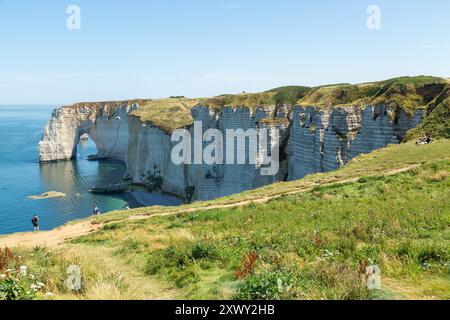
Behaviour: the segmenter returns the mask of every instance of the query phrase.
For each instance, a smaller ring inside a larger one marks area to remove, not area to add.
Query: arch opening
[[[77,144],[75,146],[74,159],[78,159],[83,158],[90,160],[89,159],[97,158],[98,153],[98,149],[96,143],[88,133],[82,133],[77,140]]]

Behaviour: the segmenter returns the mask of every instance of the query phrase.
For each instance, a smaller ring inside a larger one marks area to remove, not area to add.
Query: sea
[[[107,160],[101,161],[87,161],[88,156],[96,153],[96,147],[93,140],[81,141],[77,148],[77,156],[74,160],[40,164],[38,160],[38,145],[43,133],[43,129],[49,120],[55,106],[38,106],[0,105],[0,234],[7,234],[32,230],[31,219],[35,213],[40,217],[40,230],[49,230],[62,225],[70,221],[85,218],[91,216],[95,205],[104,213],[122,209],[128,205],[132,208],[142,206],[134,200],[131,192],[112,194],[94,194],[87,191],[95,186],[117,183],[123,176],[125,172],[125,165],[118,161]],[[180,205],[180,200],[172,196],[154,194],[150,198],[152,202],[145,205]],[[50,191],[64,193],[63,197],[34,200],[29,197],[41,195]]]

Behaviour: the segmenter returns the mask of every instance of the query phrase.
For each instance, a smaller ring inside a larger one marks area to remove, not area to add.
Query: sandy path
[[[46,246],[53,246],[63,242],[95,231],[101,227],[101,225],[93,225],[91,220],[81,222],[67,225],[66,225],[50,231],[40,232],[19,233],[10,235],[0,238],[0,247],[14,247],[21,246],[25,247]]]
[[[85,221],[69,224],[50,231],[29,233],[21,233],[8,235],[0,238],[0,247],[25,247],[46,246],[48,247],[57,245],[69,240],[91,233],[103,227],[105,224],[93,224],[93,220],[85,220]],[[150,215],[137,215],[129,217],[122,221],[131,221],[148,219],[152,217],[174,215],[182,213],[189,213],[201,210],[209,210],[229,208],[247,205],[251,203],[265,203],[271,200],[281,197],[283,195],[276,195],[268,197],[261,197],[228,204],[216,205],[212,205],[207,207],[184,209],[179,211],[163,212]],[[420,166],[418,165],[413,165],[403,168],[390,171],[384,175],[392,175],[411,170]],[[285,195],[291,195],[309,191],[313,188],[301,188],[282,194]],[[330,185],[348,183],[353,183],[358,181],[359,177],[355,178],[339,181],[324,185]],[[116,223],[121,221],[114,221]]]

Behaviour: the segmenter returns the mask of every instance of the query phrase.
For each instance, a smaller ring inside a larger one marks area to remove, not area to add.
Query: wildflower
[[[324,255],[323,253],[323,257],[330,257],[334,256],[334,253],[328,250],[325,250]]]
[[[43,288],[45,286],[44,283],[40,282],[36,282],[36,283],[31,285],[30,288],[34,291],[32,292],[36,292]]]

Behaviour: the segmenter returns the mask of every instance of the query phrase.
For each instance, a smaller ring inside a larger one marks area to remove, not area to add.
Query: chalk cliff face
[[[39,154],[41,162],[71,159],[76,156],[76,149],[80,136],[87,132],[96,144],[99,157],[120,159],[126,163],[128,177],[137,183],[142,183],[154,189],[159,189],[179,196],[188,200],[204,200],[229,195],[287,179],[297,179],[311,173],[322,172],[337,169],[359,154],[366,153],[393,143],[400,143],[407,131],[420,123],[426,114],[425,110],[419,110],[410,118],[403,109],[395,113],[387,106],[370,106],[364,109],[356,108],[331,108],[324,110],[312,107],[305,108],[299,107],[291,108],[287,105],[251,109],[243,107],[237,108],[227,107],[218,112],[202,105],[192,108],[193,121],[202,121],[203,132],[208,129],[218,129],[225,135],[227,129],[269,129],[269,142],[274,136],[274,128],[280,131],[280,169],[276,175],[262,175],[259,164],[264,150],[259,150],[257,157],[257,164],[186,164],[176,165],[171,160],[172,149],[179,142],[172,142],[170,134],[150,123],[144,123],[137,117],[130,114],[139,107],[136,103],[126,102],[121,105],[109,106],[105,104],[84,105],[80,104],[55,110],[39,145]],[[261,121],[274,113],[280,121]],[[242,152],[242,146],[235,144],[235,154]],[[194,125],[187,129],[194,138]],[[228,147],[224,136],[224,151]]]
[[[282,180],[287,175],[284,163],[281,164],[281,169],[277,175],[271,176],[261,176],[259,166],[247,164],[236,164],[232,165],[226,164],[211,165],[203,164],[188,164],[176,165],[172,162],[171,155],[174,146],[180,142],[171,142],[171,135],[160,129],[148,123],[143,123],[136,117],[129,117],[128,123],[129,131],[128,149],[125,156],[128,174],[135,182],[161,188],[165,191],[190,200],[205,200],[236,193]],[[248,108],[225,108],[219,115],[209,108],[203,106],[193,107],[192,114],[194,121],[202,121],[202,132],[211,129],[218,129],[225,135],[227,129],[243,129],[256,128],[258,121],[267,116],[270,110],[258,109],[252,114]],[[278,125],[282,141],[287,139],[287,126]],[[236,143],[234,150],[235,154],[244,153],[241,146]],[[193,139],[195,135],[194,127],[190,127],[189,132]],[[191,155],[192,162],[194,159],[194,149],[192,146]],[[225,136],[223,137],[225,150],[227,148]],[[210,143],[203,142],[203,147]]]
[[[64,107],[54,110],[49,124],[45,127],[43,137],[39,144],[39,157],[41,162],[57,161],[70,159],[76,157],[76,148],[80,138],[84,134],[89,134],[96,144],[99,157],[103,157],[114,158],[125,161],[128,148],[128,140],[129,130],[128,123],[129,113],[135,109],[138,105],[113,106],[113,107],[97,105],[73,105],[75,106]]]
[[[418,109],[411,118],[402,108],[397,112],[385,106],[369,106],[362,110],[358,108],[334,108],[322,111],[312,107],[304,108],[298,107],[294,108],[289,143],[289,180],[298,179],[312,173],[332,171],[341,167],[359,154],[368,153],[391,144],[396,144],[401,142],[405,136],[406,132],[418,125],[426,115],[426,109]]]

